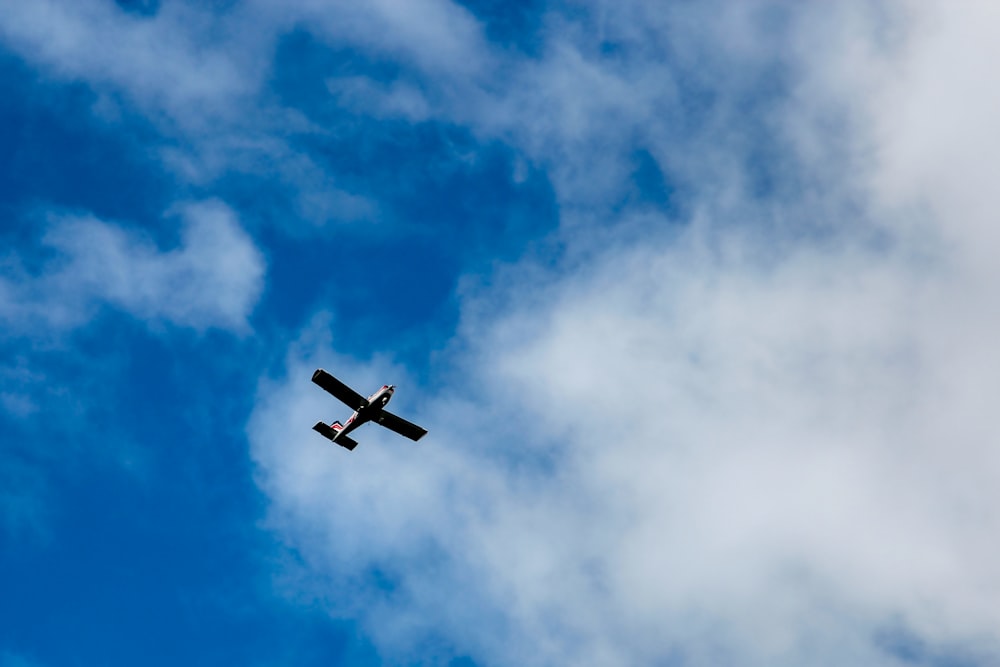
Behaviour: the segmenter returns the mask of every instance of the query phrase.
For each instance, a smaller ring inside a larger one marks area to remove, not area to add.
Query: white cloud
[[[98,306],[109,305],[152,323],[163,322],[199,329],[214,327],[246,332],[247,319],[262,290],[265,267],[261,253],[227,207],[217,202],[205,202],[180,208],[179,212],[184,221],[178,248],[162,251],[144,235],[89,216],[55,215],[41,243],[54,254],[37,276],[25,270],[21,261],[8,261],[6,275],[0,274],[0,315],[9,331],[22,333],[57,332],[86,324]]]
[[[140,17],[126,13],[114,3],[91,0],[64,2],[57,0],[41,0],[31,3],[4,3],[0,8],[0,37],[6,45],[30,62],[36,63],[61,78],[90,81],[99,90],[123,95],[156,120],[166,119],[192,129],[216,117],[233,113],[239,101],[256,92],[268,51],[256,51],[225,48],[239,45],[238,34],[222,34],[222,44],[215,41],[213,31],[218,28],[208,15],[180,2],[164,3],[154,17]]]
[[[418,69],[448,78],[476,76],[489,58],[480,25],[464,7],[448,0],[377,0],[362,4],[331,3],[314,0],[294,0],[278,3],[267,0],[257,0],[254,4],[256,11],[269,21],[302,27],[328,39],[337,45],[350,44],[358,48],[415,65]]]
[[[954,651],[996,659],[1000,640],[998,547],[1000,470],[994,402],[1000,394],[1000,314],[990,205],[996,99],[985,64],[995,52],[986,5],[923,3],[846,4],[784,11],[781,5],[728,3],[658,21],[653,2],[592,6],[632,57],[627,71],[582,49],[590,32],[571,40],[552,35],[545,59],[526,69],[537,82],[503,100],[511,139],[556,170],[585,172],[575,161],[603,150],[612,157],[589,170],[595,191],[613,192],[617,156],[642,145],[691,190],[691,219],[682,232],[650,214],[616,213],[618,229],[646,229],[638,239],[595,245],[575,205],[613,202],[580,190],[586,178],[559,180],[567,245],[585,250],[559,274],[525,264],[511,268],[506,285],[468,300],[461,344],[468,347],[453,384],[422,398],[400,390],[399,411],[431,429],[419,446],[367,427],[360,448],[351,454],[331,448],[307,428],[333,404],[307,377],[320,364],[365,387],[396,378],[387,362],[349,363],[322,340],[291,350],[287,378],[264,384],[249,430],[262,487],[273,500],[271,524],[304,559],[298,590],[360,620],[388,656],[405,656],[430,636],[487,664],[898,665],[909,661],[887,650],[884,637],[901,628],[935,656]],[[781,160],[775,195],[750,196],[753,141],[776,144]],[[683,110],[673,84],[678,76],[712,82],[716,103],[704,118]],[[785,68],[787,90],[756,110],[745,98],[776,64]],[[671,58],[662,58],[657,44],[678,42]],[[483,128],[494,119],[485,115],[466,120]],[[519,106],[534,95],[551,103]],[[555,139],[533,144],[547,127]]]
[[[376,207],[365,196],[343,190],[322,165],[291,145],[290,136],[321,136],[325,133],[294,110],[281,107],[268,88],[271,65],[282,29],[290,29],[306,16],[291,6],[275,13],[247,3],[216,11],[193,2],[163,2],[153,16],[138,16],[104,0],[41,0],[30,3],[3,3],[0,7],[0,44],[57,81],[82,81],[96,93],[92,109],[95,119],[114,125],[137,112],[163,135],[158,154],[165,165],[183,180],[203,187],[224,176],[247,175],[282,184],[299,216],[317,227],[332,220],[352,221],[371,217]]]
[[[418,83],[385,85],[358,79],[330,82],[335,95],[329,107],[375,109],[383,105],[382,115],[431,116],[425,85],[435,100],[445,95],[452,103],[468,94],[485,101],[478,83],[496,75],[496,61],[484,40],[481,26],[467,10],[447,0],[382,0],[362,4],[317,2],[313,0],[257,0],[218,9],[183,0],[160,4],[153,16],[138,16],[104,0],[43,0],[0,5],[0,44],[56,80],[86,82],[95,92],[94,117],[112,124],[122,121],[124,109],[149,119],[165,138],[159,152],[164,164],[183,179],[198,185],[211,184],[224,175],[253,175],[284,186],[299,217],[317,228],[331,221],[371,220],[378,206],[363,193],[348,191],[321,161],[301,151],[301,137],[327,137],[328,128],[317,126],[298,110],[286,107],[271,88],[273,59],[282,38],[296,30],[306,31],[337,48],[352,47],[371,57],[399,64],[401,71],[417,74]]]
[[[329,345],[292,357],[288,381],[265,386],[250,432],[264,487],[274,498],[273,526],[301,551],[312,575],[337,585],[307,587],[319,597],[358,595],[328,602],[339,613],[357,613],[383,645],[399,651],[434,633],[489,662],[639,664],[671,655],[690,664],[894,664],[872,638],[899,621],[931,643],[997,638],[995,542],[998,465],[992,414],[1000,363],[994,342],[1000,326],[992,199],[996,170],[998,102],[990,71],[996,10],[986,3],[839,3],[836,8],[749,2],[673,6],[650,2],[576,3],[577,17],[550,13],[538,59],[493,51],[466,10],[445,1],[351,5],[257,2],[219,22],[183,3],[166,3],[155,19],[132,18],[107,3],[45,1],[0,6],[0,33],[10,49],[66,78],[84,79],[205,143],[170,160],[198,183],[233,164],[276,161],[275,174],[303,187],[301,213],[320,221],[345,208],[363,218],[374,206],[332,184],[315,164],[290,152],[276,127],[292,117],[253,112],[277,34],[298,24],[328,39],[411,64],[418,77],[388,84],[356,79],[330,81],[341,102],[378,115],[457,122],[483,137],[508,141],[551,174],[563,208],[565,241],[582,262],[559,276],[517,266],[504,309],[468,302],[466,339],[475,352],[462,368],[463,383],[411,408],[433,431],[418,447],[371,431],[351,456],[326,447],[307,427],[330,403],[304,380],[315,365],[334,366],[375,387],[399,369],[331,360]],[[195,207],[178,249],[161,251],[150,240],[106,222],[72,215],[55,221],[45,241],[56,257],[37,274],[9,261],[0,280],[0,315],[9,331],[78,327],[102,304],[181,326],[243,329],[260,289],[263,260],[225,208]],[[691,194],[692,227],[682,236],[656,215],[603,214],[626,187],[634,149],[643,148]],[[748,152],[754,142],[776,146],[779,197],[763,202],[750,198]],[[750,103],[769,75],[790,87],[761,109]],[[621,240],[621,229],[642,230],[642,243]],[[391,594],[377,587],[374,569],[396,586]],[[595,218],[613,227],[610,235],[590,228]]]

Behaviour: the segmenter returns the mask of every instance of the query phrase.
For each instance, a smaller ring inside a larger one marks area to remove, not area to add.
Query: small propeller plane
[[[395,389],[394,385],[384,385],[377,391],[366,399],[345,384],[322,369],[317,369],[312,376],[312,381],[354,410],[352,416],[342,425],[338,420],[329,425],[323,422],[317,422],[313,429],[333,442],[349,450],[353,450],[359,443],[348,436],[350,432],[369,421],[375,422],[399,434],[416,441],[428,433],[425,429],[395,415],[384,409],[391,398]]]

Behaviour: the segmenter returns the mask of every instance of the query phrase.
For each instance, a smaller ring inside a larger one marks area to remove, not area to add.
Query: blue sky
[[[995,9],[897,1],[792,6],[785,2],[380,0],[355,5],[307,1],[44,0],[0,6],[0,441],[0,667],[75,665],[719,665],[993,666],[1000,658],[997,549],[1000,466],[994,416],[1000,367],[993,201],[1000,99],[991,91]],[[353,453],[329,446],[309,426],[348,414],[308,380],[320,365],[366,393],[396,383],[395,410],[431,431],[418,445],[366,426]]]

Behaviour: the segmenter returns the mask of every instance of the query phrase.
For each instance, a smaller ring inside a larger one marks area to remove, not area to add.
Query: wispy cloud
[[[201,330],[212,327],[246,332],[248,317],[262,290],[265,267],[262,255],[228,208],[216,201],[189,205],[177,211],[184,221],[178,248],[162,251],[144,234],[89,216],[54,214],[41,243],[54,257],[43,261],[39,272],[29,271],[21,257],[9,257],[0,280],[0,313],[9,333],[59,332],[86,324],[100,306],[111,306],[154,324],[164,322]]]
[[[304,588],[339,614],[356,614],[390,655],[404,656],[430,637],[486,663],[512,664],[897,665],[953,651],[995,656],[1000,642],[995,504],[1000,471],[991,398],[1000,395],[996,300],[995,225],[989,224],[996,98],[980,63],[991,62],[990,9],[921,3],[843,4],[836,9],[757,2],[664,11],[655,3],[584,4],[586,20],[564,19],[567,30],[549,36],[539,62],[513,62],[520,88],[502,88],[493,107],[396,105],[401,115],[433,109],[480,132],[493,131],[551,168],[563,206],[568,262],[554,270],[524,263],[498,278],[498,286],[467,301],[458,379],[409,408],[432,432],[417,447],[372,430],[352,455],[332,450],[306,429],[331,405],[306,379],[317,364],[374,386],[395,370],[383,360],[360,364],[337,357],[327,342],[291,352],[286,380],[265,384],[249,431],[262,485],[274,502],[271,525],[304,557]],[[662,214],[615,208],[629,153],[646,148],[688,199],[683,230]],[[916,658],[880,639],[900,625],[931,650]],[[635,236],[599,233],[607,225]],[[385,109],[399,101],[389,89]]]
[[[315,227],[332,220],[350,221],[370,217],[376,208],[364,195],[345,191],[320,160],[294,145],[294,137],[324,135],[326,130],[310,122],[303,114],[276,101],[268,86],[272,61],[282,29],[289,29],[305,17],[293,7],[279,17],[265,7],[246,6],[215,10],[188,1],[164,3],[148,14],[127,12],[115,3],[86,0],[79,2],[46,0],[28,5],[7,4],[0,9],[0,43],[35,67],[44,78],[64,82],[83,82],[95,93],[91,111],[94,118],[114,126],[139,117],[159,135],[144,149],[183,182],[201,189],[237,173],[247,180],[260,179],[277,184],[289,197],[297,215],[292,220],[303,219]],[[311,227],[288,224],[296,230]]]
[[[227,43],[236,41],[235,35],[224,35],[221,44],[212,38],[211,32],[216,26],[210,13],[198,11],[184,3],[164,3],[152,17],[127,13],[115,3],[87,0],[71,3],[54,0],[43,0],[37,3],[5,5],[0,11],[0,36],[8,47],[59,78],[90,82],[100,92],[123,97],[156,119],[176,123],[186,129],[202,127],[220,115],[230,115],[239,101],[255,93],[266,59],[260,59],[254,67],[253,50],[226,50]]]
[[[364,163],[339,164],[330,154],[357,148],[330,138],[365,135],[367,122],[456,128],[473,143],[506,145],[513,170],[537,169],[551,182],[561,217],[549,255],[508,265],[461,294],[461,326],[439,387],[400,382],[399,410],[432,430],[417,446],[371,430],[353,454],[332,450],[307,428],[331,409],[329,399],[306,381],[314,366],[325,365],[362,389],[405,374],[390,358],[348,359],[311,329],[289,353],[286,378],[263,381],[248,431],[261,485],[272,500],[269,524],[302,558],[290,587],[360,621],[384,655],[399,661],[433,643],[442,656],[467,654],[484,663],[559,664],[814,665],[932,663],[952,650],[994,656],[999,642],[996,504],[1000,461],[993,445],[1000,364],[993,204],[1000,100],[991,84],[997,10],[982,5],[897,1],[794,5],[764,0],[687,3],[588,1],[537,6],[537,47],[525,53],[491,42],[474,3],[380,0],[362,5],[322,2],[162,3],[146,14],[127,13],[111,2],[44,0],[0,5],[0,41],[49,79],[86,83],[94,92],[93,115],[112,125],[136,113],[154,129],[155,154],[190,189],[209,189],[238,179],[246,192],[265,182],[290,203],[281,224],[308,231],[330,220],[365,221],[385,211],[376,185],[344,176]],[[0,269],[0,319],[9,338],[75,331],[114,308],[151,325],[245,332],[264,282],[264,257],[226,205],[210,202],[177,208],[181,232],[173,243],[88,214],[56,214],[29,252],[7,254]],[[273,59],[290,35],[307,35],[335,55],[345,49],[365,67],[321,65],[314,84],[329,100],[304,104],[271,85],[284,74]],[[7,467],[1,509],[12,525],[32,507],[6,499],[37,496],[33,478]],[[0,404],[9,415],[30,415],[35,406],[15,365]],[[640,162],[670,201],[658,207],[633,194]]]

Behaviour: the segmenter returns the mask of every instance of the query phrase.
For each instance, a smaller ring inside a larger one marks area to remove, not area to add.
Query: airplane
[[[349,433],[367,422],[372,421],[412,440],[416,441],[428,433],[425,429],[395,415],[384,409],[391,398],[395,389],[394,385],[384,385],[378,390],[366,399],[345,384],[322,369],[316,369],[311,380],[355,411],[343,425],[338,420],[329,425],[321,421],[314,424],[313,429],[333,442],[349,450],[353,450],[359,443],[348,436]]]

